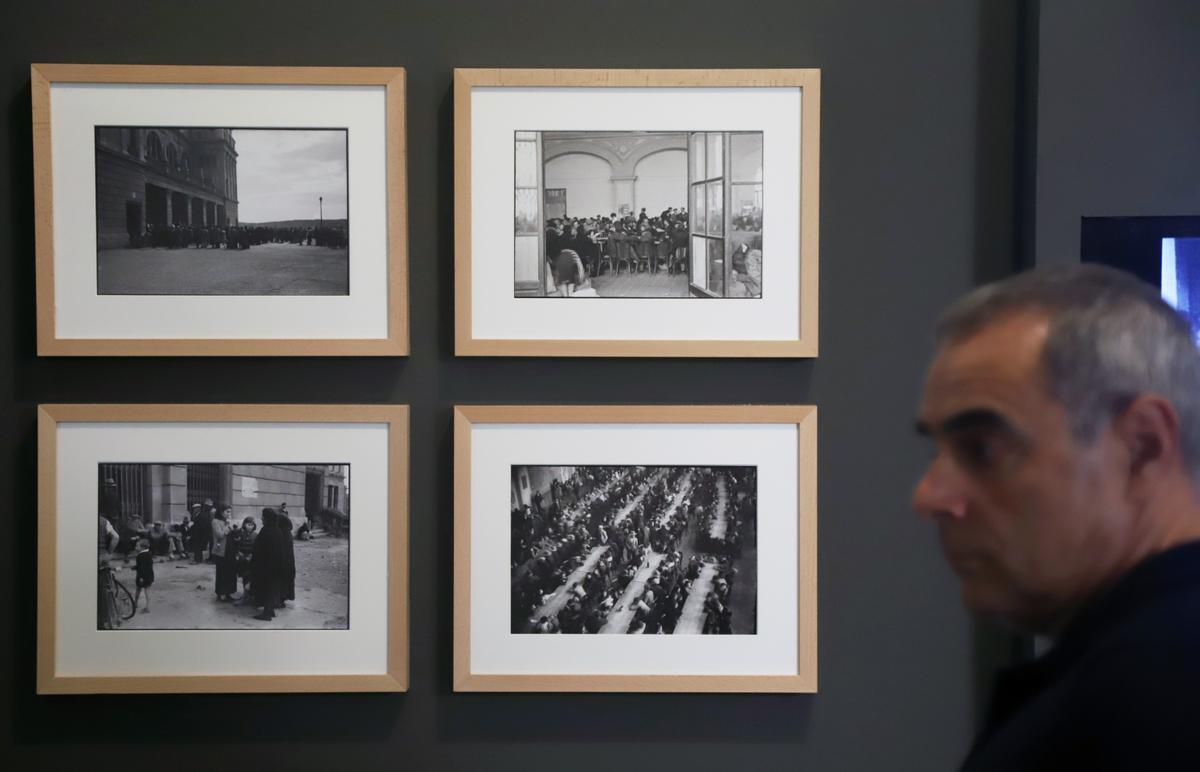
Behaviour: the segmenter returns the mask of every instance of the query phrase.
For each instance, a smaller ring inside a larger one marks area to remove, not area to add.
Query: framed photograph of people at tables
[[[455,484],[454,689],[458,691],[765,692],[815,692],[817,687],[817,616],[816,407],[804,406],[469,406],[455,408]]]
[[[55,405],[39,407],[38,693],[405,691],[407,687],[408,414],[406,406],[204,405]]]
[[[31,66],[35,187],[38,354],[45,355],[347,355],[392,356],[408,352],[404,73],[402,68],[317,68],[35,64]]]
[[[817,354],[820,72],[814,69],[750,70],[602,70],[456,69],[454,78],[455,146],[456,349],[458,355],[569,356],[811,357]]]

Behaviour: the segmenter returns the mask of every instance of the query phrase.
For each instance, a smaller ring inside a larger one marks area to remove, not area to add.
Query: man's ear
[[[1175,470],[1182,467],[1180,452],[1180,427],[1178,414],[1168,400],[1157,394],[1142,394],[1133,399],[1113,421],[1114,432],[1127,451],[1130,479],[1136,485],[1153,485]]]

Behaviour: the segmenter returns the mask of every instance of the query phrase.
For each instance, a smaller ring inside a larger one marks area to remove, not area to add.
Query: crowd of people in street
[[[266,507],[261,512],[261,524],[252,516],[244,517],[240,523],[234,521],[232,507],[224,504],[215,507],[211,499],[191,504],[190,511],[179,523],[168,526],[156,521],[147,527],[138,515],[132,514],[115,524],[102,510],[99,516],[98,547],[102,571],[116,555],[135,562],[136,586],[135,609],[142,597],[146,598],[143,613],[149,612],[149,590],[155,580],[153,563],[188,558],[192,564],[212,564],[214,568],[213,587],[217,602],[249,605],[260,610],[255,619],[269,621],[295,597],[295,562],[294,541],[311,539],[311,525],[303,518],[296,529],[284,502],[278,508]],[[241,595],[237,596],[239,579],[242,587]]]
[[[131,236],[131,246],[137,248],[152,247],[244,250],[257,245],[275,243],[336,248],[346,248],[349,242],[346,228],[329,226],[307,227],[284,227],[257,225],[190,225],[184,224],[156,225],[147,221],[143,234]]]
[[[702,633],[732,634],[730,595],[738,570],[743,525],[755,518],[755,471],[739,472],[740,478],[725,470],[688,467],[578,467],[567,480],[552,479],[549,500],[536,491],[531,503],[512,510],[512,631],[534,633],[600,633],[616,611],[632,610],[628,625],[612,632],[671,634],[675,630],[694,585],[707,565],[712,567],[711,588],[705,599]],[[706,538],[699,530],[707,528],[718,499],[717,480],[723,475],[733,504],[726,507],[728,541]],[[555,612],[542,614],[551,599],[565,592],[568,598]],[[621,601],[641,572],[641,591]],[[573,582],[571,577],[583,567],[587,574]],[[693,549],[703,542],[704,555]],[[603,548],[597,560],[593,558],[596,548]]]

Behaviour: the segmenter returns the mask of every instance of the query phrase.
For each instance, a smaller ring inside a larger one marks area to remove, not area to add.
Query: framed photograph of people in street
[[[644,70],[456,69],[454,76],[455,151],[456,354],[490,356],[812,357],[817,355],[820,75],[817,69],[731,70]]]
[[[817,616],[816,407],[800,406],[471,406],[455,408],[455,485],[454,690],[459,691],[813,692],[817,689]]]
[[[394,356],[408,353],[404,69],[395,68],[239,67],[33,64],[31,70],[35,188],[38,353],[42,355],[345,355]]]
[[[406,406],[210,405],[54,405],[39,407],[38,693],[404,691],[407,687],[407,594],[408,412]]]

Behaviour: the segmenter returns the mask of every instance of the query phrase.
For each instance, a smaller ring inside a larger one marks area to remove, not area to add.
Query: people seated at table
[[[702,633],[731,634],[733,613],[729,603],[743,526],[755,518],[755,472],[751,470],[740,479],[725,471],[689,468],[615,467],[579,467],[567,479],[552,479],[546,495],[531,497],[535,505],[523,505],[512,510],[512,622],[514,631],[537,633],[594,634],[600,632],[614,612],[624,612],[629,623],[619,631],[634,634],[669,634],[674,632],[688,600],[707,566],[713,567],[704,599]],[[713,515],[717,512],[723,485],[727,535],[717,549],[684,557],[691,544],[705,545]],[[626,597],[630,584],[640,579],[642,585],[635,595]]]
[[[688,242],[688,210],[681,208],[667,208],[657,215],[649,216],[643,208],[638,215],[599,214],[587,217],[555,217],[546,222],[545,239],[546,259],[553,269],[563,250],[569,250],[578,255],[587,277],[599,276],[603,265],[610,264],[610,270],[619,271],[622,255],[604,255],[609,241],[631,241],[632,253],[638,252],[638,244],[645,244],[645,270],[650,273],[665,271],[675,273],[684,259]],[[624,265],[631,272],[637,272],[638,261],[635,256]],[[666,249],[659,249],[660,245],[666,245]]]

